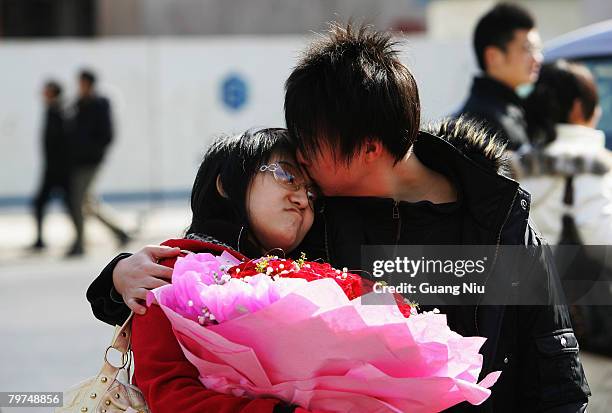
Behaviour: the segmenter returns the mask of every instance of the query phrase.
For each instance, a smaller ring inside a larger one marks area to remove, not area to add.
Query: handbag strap
[[[132,311],[126,320],[121,327],[117,327],[110,347],[114,348],[124,354],[128,353],[131,347],[130,345],[131,341],[131,322],[134,314]]]
[[[74,407],[80,406],[80,412],[104,412],[108,411],[143,412],[149,412],[139,390],[130,385],[131,377],[129,370],[131,360],[129,356],[130,352],[132,311],[122,326],[117,326],[112,342],[107,348],[104,359],[104,363],[95,379],[80,387]],[[108,353],[111,348],[121,351],[123,365],[115,366],[107,359]],[[140,395],[138,410],[134,409],[133,398],[135,391]],[[127,383],[125,378],[118,378],[122,370],[127,371]]]

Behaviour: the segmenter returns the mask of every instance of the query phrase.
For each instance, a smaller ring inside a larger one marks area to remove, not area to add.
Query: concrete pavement
[[[32,254],[27,248],[34,240],[34,222],[26,211],[0,211],[0,338],[0,391],[63,391],[76,383],[97,373],[102,364],[105,350],[112,338],[114,329],[95,319],[85,298],[86,289],[108,260],[120,251],[115,240],[107,229],[92,219],[86,224],[87,254],[80,258],[65,259],[64,254],[69,249],[73,234],[70,222],[58,208],[49,214],[45,224],[47,251]],[[153,208],[147,205],[133,205],[128,208],[116,206],[117,217],[128,228],[134,228],[137,221],[142,225],[136,239],[121,250],[135,250],[147,244],[157,244],[165,239],[180,236],[191,218],[186,201]],[[1,408],[2,412],[50,412],[49,408]]]

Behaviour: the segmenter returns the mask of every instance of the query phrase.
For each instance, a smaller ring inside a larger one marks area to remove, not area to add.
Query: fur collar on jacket
[[[457,118],[449,118],[434,123],[430,123],[423,131],[441,138],[449,143],[458,150],[465,156],[488,170],[493,171],[505,176],[508,175],[508,157],[505,150],[506,145],[502,143],[495,134],[491,134],[483,124],[471,118],[465,116],[461,116]]]

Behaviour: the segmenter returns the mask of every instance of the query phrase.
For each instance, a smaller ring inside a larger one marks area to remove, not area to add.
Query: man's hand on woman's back
[[[145,314],[146,308],[142,303],[146,298],[147,291],[167,284],[171,277],[172,269],[157,263],[159,259],[175,257],[180,254],[180,249],[163,246],[150,245],[144,247],[133,255],[118,262],[113,271],[112,276],[114,288],[122,297],[126,305],[133,311],[138,314]]]

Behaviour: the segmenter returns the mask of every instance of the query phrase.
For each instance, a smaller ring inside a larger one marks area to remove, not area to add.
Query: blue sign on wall
[[[245,79],[241,76],[237,74],[230,74],[223,79],[221,85],[221,96],[223,104],[228,108],[232,110],[240,110],[245,106],[248,100],[248,86]]]

